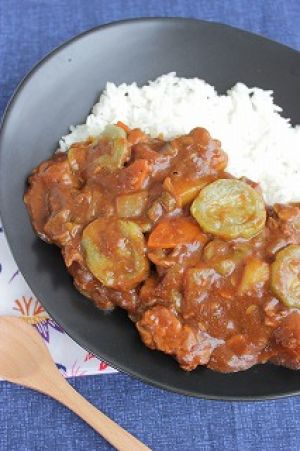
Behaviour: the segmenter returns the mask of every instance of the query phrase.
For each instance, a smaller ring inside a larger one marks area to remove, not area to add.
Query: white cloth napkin
[[[51,319],[47,313],[31,291],[17,267],[7,243],[0,219],[0,315],[19,316],[34,326],[38,331],[45,341],[56,364],[65,377],[109,373],[116,372],[116,371],[82,348],[69,337],[55,321]]]

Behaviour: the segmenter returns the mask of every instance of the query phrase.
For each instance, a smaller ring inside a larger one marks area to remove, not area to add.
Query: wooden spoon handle
[[[145,451],[149,449],[137,439],[114,422],[92,405],[75,390],[71,386],[63,377],[58,370],[51,357],[45,344],[35,329],[19,319],[8,317],[0,317],[0,375],[10,382],[22,385],[37,390],[50,396],[63,404],[77,414],[106,439],[111,444],[120,451]]]
[[[62,377],[58,382],[57,378],[52,385],[43,391],[48,393],[49,395],[63,404],[79,416],[94,429],[100,434],[113,446],[118,450],[123,451],[145,451],[150,449],[128,432],[100,411],[83,397]]]

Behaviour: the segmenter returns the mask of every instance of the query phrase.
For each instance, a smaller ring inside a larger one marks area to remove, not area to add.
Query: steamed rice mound
[[[136,83],[116,85],[109,82],[84,124],[70,127],[71,132],[60,140],[61,151],[67,150],[72,143],[84,140],[91,136],[96,136],[101,133],[107,124],[123,121],[131,128],[139,128],[154,137],[162,133],[166,140],[185,133],[198,126],[206,128],[214,138],[219,139],[229,158],[228,171],[237,177],[245,176],[261,184],[265,201],[269,204],[300,201],[300,190],[297,189],[300,175],[300,125],[292,127],[289,120],[281,116],[282,108],[273,103],[273,92],[254,87],[250,88],[242,83],[238,83],[227,91],[226,95],[218,95],[214,87],[197,78],[192,79],[180,78],[173,73],[162,76],[139,88]]]

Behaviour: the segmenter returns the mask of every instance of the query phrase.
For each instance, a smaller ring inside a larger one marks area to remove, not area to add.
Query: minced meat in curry
[[[35,230],[44,241],[58,245],[77,289],[102,309],[112,309],[117,306],[126,309],[146,346],[162,351],[175,357],[183,369],[192,370],[200,364],[217,371],[230,372],[245,370],[256,364],[269,361],[295,369],[300,369],[300,204],[265,206],[259,186],[250,180],[234,178],[226,172],[227,158],[218,141],[213,139],[205,129],[195,128],[191,133],[167,142],[159,137],[154,140],[138,129],[129,130],[123,123],[108,126],[100,137],[73,144],[67,153],[58,153],[38,166],[29,178],[29,187],[24,198]]]

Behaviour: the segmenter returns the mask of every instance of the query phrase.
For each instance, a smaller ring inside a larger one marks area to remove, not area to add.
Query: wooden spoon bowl
[[[36,330],[24,321],[20,319],[12,317],[0,317],[0,376],[8,381],[34,389],[50,396],[63,404],[77,414],[117,449],[127,451],[149,450],[150,449],[110,419],[91,404],[70,386],[60,373],[53,361],[46,346]]]

